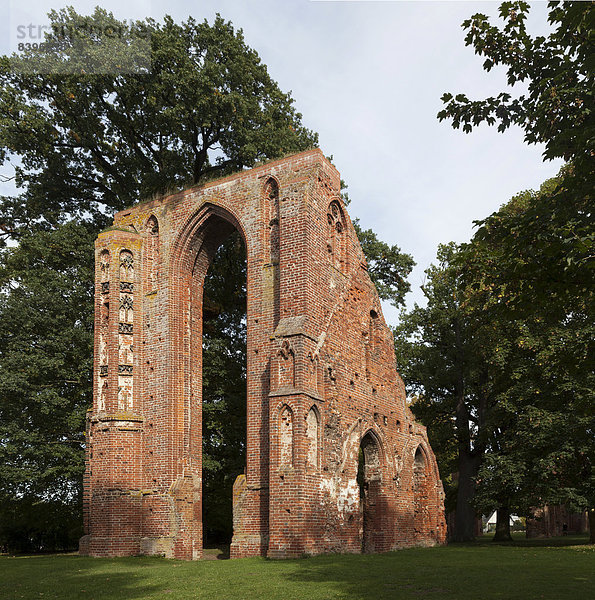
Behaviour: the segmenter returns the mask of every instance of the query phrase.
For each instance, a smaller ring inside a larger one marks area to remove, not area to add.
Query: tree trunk
[[[476,513],[472,503],[475,493],[476,478],[479,466],[480,458],[469,453],[459,448],[458,470],[458,482],[457,499],[455,515],[455,525],[452,540],[458,542],[474,541],[475,536],[475,527]]]
[[[512,541],[512,538],[510,530],[510,509],[507,504],[497,509],[497,519],[495,536],[492,541],[496,541],[500,542],[505,541]]]
[[[588,510],[588,514],[589,526],[590,532],[589,543],[594,544],[595,544],[595,508],[589,508]]]

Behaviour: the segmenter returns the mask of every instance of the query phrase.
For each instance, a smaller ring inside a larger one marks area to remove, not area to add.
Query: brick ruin
[[[589,532],[588,510],[580,513],[570,511],[565,505],[546,505],[542,507],[532,509],[529,516],[526,521],[526,534],[527,538],[551,537],[555,536],[572,535],[580,534]]]
[[[278,558],[330,552],[380,552],[408,546],[444,543],[446,531],[441,480],[424,427],[416,423],[406,403],[404,385],[396,370],[392,335],[383,318],[379,298],[369,276],[364,255],[340,195],[340,175],[317,148],[117,213],[113,226],[99,235],[96,245],[94,404],[88,416],[84,511],[86,535],[80,541],[80,553],[95,556],[150,554],[192,560],[202,557],[202,284],[215,251],[231,232],[239,230],[247,251],[247,465],[234,484],[232,557],[263,556]]]

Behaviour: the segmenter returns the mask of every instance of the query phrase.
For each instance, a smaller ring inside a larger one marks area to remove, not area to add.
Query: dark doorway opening
[[[360,491],[361,529],[362,553],[371,553],[379,550],[378,546],[381,527],[379,510],[381,487],[381,467],[379,442],[374,434],[368,432],[361,440],[358,456],[358,470],[357,479]]]
[[[417,537],[420,538],[427,535],[429,531],[429,516],[427,507],[429,503],[429,480],[427,470],[427,462],[424,453],[420,447],[418,447],[415,454],[414,461],[414,530]]]
[[[221,245],[211,261],[204,283],[203,302],[202,376],[203,452],[203,543],[206,558],[228,558],[233,529],[232,491],[235,478],[246,470],[246,413],[247,405],[246,374],[246,299],[247,275],[245,246],[239,233],[235,230]]]

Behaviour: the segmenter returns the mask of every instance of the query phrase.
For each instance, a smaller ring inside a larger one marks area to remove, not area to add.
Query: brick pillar
[[[300,556],[304,553],[317,551],[308,543],[317,524],[311,522],[318,503],[318,448],[319,440],[318,421],[314,440],[308,433],[308,414],[313,406],[318,413],[324,400],[318,392],[319,375],[313,367],[314,340],[299,332],[299,320],[282,320],[277,330],[276,344],[277,350],[271,358],[271,392],[269,396],[269,426],[271,434],[270,475],[270,534],[268,554],[272,559]]]
[[[138,554],[141,529],[140,501],[141,495],[141,440],[143,419],[141,415],[135,371],[139,370],[138,360],[134,355],[134,341],[139,331],[135,324],[135,296],[138,290],[138,266],[140,262],[140,238],[136,233],[117,230],[101,233],[96,243],[95,342],[94,383],[94,405],[88,417],[87,444],[87,470],[85,478],[85,495],[87,535],[81,540],[81,552],[97,556]]]

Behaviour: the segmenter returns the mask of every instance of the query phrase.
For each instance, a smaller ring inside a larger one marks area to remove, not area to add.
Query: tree
[[[514,384],[503,390],[499,406],[508,408],[506,417],[513,425],[501,433],[501,445],[492,442],[493,452],[482,473],[483,489],[502,492],[506,489],[519,505],[532,501],[566,501],[575,507],[594,506],[592,467],[595,457],[592,440],[593,423],[589,406],[593,388],[591,370],[585,360],[592,350],[592,294],[588,285],[593,277],[592,183],[594,179],[593,40],[595,8],[592,2],[549,2],[549,20],[553,28],[549,36],[530,37],[524,24],[530,7],[525,1],[502,2],[499,12],[505,23],[503,29],[491,25],[487,17],[479,13],[462,23],[467,32],[466,43],[486,59],[483,66],[486,72],[499,65],[506,66],[509,87],[524,83],[528,90],[514,99],[508,91],[483,100],[471,101],[463,94],[443,94],[444,109],[438,113],[439,120],[450,119],[453,126],[468,133],[481,123],[496,124],[501,133],[513,124],[523,128],[526,142],[545,144],[544,159],[563,158],[568,163],[557,178],[547,183],[539,193],[525,193],[482,222],[472,242],[466,250],[467,280],[483,291],[471,300],[494,312],[500,323],[517,323],[518,329],[509,333],[510,363],[516,365]],[[535,442],[531,446],[514,440],[523,434]],[[591,533],[595,528],[595,511],[591,508]],[[502,477],[508,471],[508,484]]]
[[[552,281],[563,294],[567,282],[587,281],[586,277],[592,277],[594,238],[590,207],[593,196],[593,181],[595,177],[595,138],[593,41],[595,10],[594,2],[549,2],[549,21],[554,29],[548,37],[531,37],[526,30],[525,21],[530,8],[528,3],[519,1],[501,3],[500,14],[506,23],[502,29],[491,25],[485,15],[477,14],[462,24],[467,31],[466,44],[472,45],[476,53],[486,57],[483,67],[487,71],[498,65],[506,66],[508,83],[512,87],[520,83],[527,86],[528,92],[513,99],[507,91],[483,100],[471,101],[463,94],[444,93],[442,99],[446,106],[437,116],[441,120],[450,119],[454,128],[462,127],[467,134],[481,123],[498,124],[498,131],[503,132],[514,123],[524,129],[526,143],[541,143],[545,145],[544,159],[562,158],[568,163],[550,191],[539,196],[542,202],[533,202],[528,210],[518,215],[517,227],[508,238],[513,253],[522,249],[523,239],[518,233],[539,219],[555,221],[555,238],[540,237],[539,242],[542,258],[518,275],[533,281],[535,293],[546,293]],[[548,272],[551,262],[563,267],[563,278],[552,277]],[[530,296],[522,296],[531,304]]]
[[[70,222],[56,229],[22,234],[18,248],[4,249],[0,255],[0,380],[0,545],[19,550],[64,549],[70,547],[82,533],[80,518],[73,519],[81,510],[81,476],[84,466],[83,444],[85,412],[92,402],[91,374],[92,362],[93,294],[92,290],[93,270],[89,256],[95,234],[92,227]]]
[[[593,290],[584,282],[575,281],[562,252],[557,263],[552,261],[551,245],[566,232],[559,229],[556,221],[526,223],[526,216],[546,198],[555,204],[559,197],[549,195],[559,186],[556,180],[546,182],[539,192],[522,192],[483,222],[470,243],[439,248],[439,267],[430,267],[424,291],[429,303],[404,314],[396,331],[399,365],[411,392],[419,395],[411,408],[426,423],[443,474],[455,471],[452,438],[457,440],[456,482],[447,480],[447,498],[457,490],[454,540],[471,539],[474,512],[488,513],[498,508],[497,540],[510,539],[509,516],[512,510],[526,515],[531,507],[562,503],[581,511],[594,505],[595,444],[592,434],[595,424],[592,408],[594,380],[589,361],[593,353]],[[550,281],[523,277],[532,265],[541,273],[538,262],[544,254],[548,257]],[[549,284],[551,292],[546,295],[541,292]]]
[[[570,268],[564,243],[569,224],[561,227],[555,219],[540,220],[534,212],[549,202],[554,212],[561,199],[556,178],[546,182],[538,192],[523,192],[482,222],[471,243],[465,246],[465,275],[469,284],[469,301],[505,325],[503,332],[506,343],[498,401],[499,413],[494,417],[499,427],[499,440],[492,444],[489,461],[479,475],[482,482],[479,503],[502,505],[503,493],[516,509],[526,513],[532,505],[563,504],[580,511],[595,506],[593,466],[595,462],[595,444],[592,433],[595,426],[592,405],[595,382],[590,362],[594,349],[593,290],[587,283],[588,270],[582,261]],[[536,274],[532,278],[524,275],[532,269]]]
[[[389,245],[378,238],[372,229],[362,230],[357,219],[353,223],[368,264],[368,271],[381,299],[388,301],[397,308],[404,304],[406,293],[410,291],[410,285],[407,278],[415,264],[412,256],[403,252],[397,245]]]
[[[15,168],[16,182],[25,192],[5,207],[5,233],[17,238],[21,227],[40,220],[54,226],[73,216],[105,223],[105,213],[132,205],[142,199],[254,164],[258,160],[276,158],[286,153],[302,150],[315,144],[318,137],[303,127],[290,96],[280,90],[255,52],[245,44],[242,34],[218,16],[212,25],[191,19],[179,25],[167,16],[163,24],[148,19],[141,23],[150,36],[150,69],[141,61],[137,72],[81,75],[76,69],[81,59],[77,41],[88,32],[126,29],[126,25],[98,7],[92,16],[80,16],[71,8],[49,13],[53,29],[42,50],[31,50],[22,57],[1,57],[0,136],[3,163],[12,155],[21,158]],[[99,63],[107,61],[112,51],[109,38],[86,34]],[[75,72],[60,74],[26,72],[48,57],[54,58],[49,68],[58,68],[65,60]]]
[[[446,106],[438,115],[440,120],[451,119],[454,128],[462,127],[467,134],[481,123],[498,124],[498,130],[502,132],[512,125],[519,125],[525,132],[525,141],[530,144],[544,143],[544,159],[562,158],[566,161],[574,163],[576,170],[586,177],[593,170],[593,156],[591,152],[595,138],[595,121],[593,113],[593,32],[595,16],[595,8],[592,2],[549,2],[549,23],[554,29],[548,37],[531,37],[526,29],[526,20],[531,5],[521,0],[516,0],[500,4],[500,15],[506,24],[501,29],[490,24],[488,17],[479,12],[462,24],[467,31],[465,43],[474,47],[475,53],[485,57],[483,67],[486,72],[499,65],[505,65],[509,87],[526,82],[528,92],[513,98],[507,91],[480,101],[471,101],[463,94],[444,93],[442,99]]]
[[[474,504],[476,477],[485,453],[487,440],[487,420],[493,401],[490,383],[490,358],[491,332],[484,314],[472,310],[466,303],[466,291],[458,261],[460,250],[454,243],[438,249],[438,266],[431,266],[426,272],[427,280],[422,289],[427,300],[427,307],[416,306],[408,313],[402,312],[395,336],[398,369],[404,378],[409,393],[418,395],[411,407],[417,417],[428,426],[430,439],[437,456],[441,473],[445,479],[448,509],[455,510],[455,530],[452,537],[456,542],[473,540],[476,514]]]

